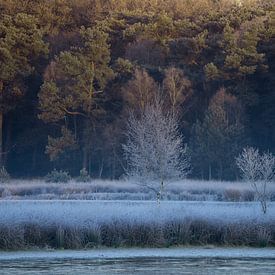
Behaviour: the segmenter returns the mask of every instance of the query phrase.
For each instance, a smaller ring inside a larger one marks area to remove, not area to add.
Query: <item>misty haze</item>
[[[275,274],[275,1],[273,0],[9,0],[0,0],[0,274],[257,274]]]

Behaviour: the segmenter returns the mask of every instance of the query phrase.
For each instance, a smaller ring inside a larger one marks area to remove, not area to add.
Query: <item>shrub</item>
[[[261,225],[258,229],[257,227],[257,234],[256,239],[258,246],[263,247],[264,247],[268,246],[272,238],[270,231],[266,228],[262,226]]]
[[[2,167],[0,170],[0,183],[5,183],[9,182],[10,178],[10,176],[6,169],[4,168],[6,167]]]
[[[243,190],[242,196],[242,200],[245,201],[254,201],[255,199],[255,193],[253,191],[249,190],[245,190],[244,192]]]
[[[71,178],[68,172],[60,170],[61,171],[59,171],[55,169],[47,175],[45,179],[46,182],[55,183],[67,183]]]
[[[5,226],[1,226],[0,235],[0,248],[3,249],[21,249],[25,248],[24,245],[24,228],[17,226],[11,227]]]
[[[11,197],[13,195],[9,189],[7,188],[5,188],[2,192],[1,197],[4,198]]]
[[[224,196],[225,201],[240,201],[241,199],[241,192],[239,190],[235,189],[227,189],[226,191],[225,189]]]
[[[244,148],[242,153],[236,158],[236,163],[242,175],[243,179],[251,183],[257,199],[260,202],[263,213],[266,214],[267,210],[267,202],[269,199],[269,193],[268,189],[269,185],[273,180],[275,176],[275,156],[269,152],[260,154],[258,149],[252,148]]]
[[[79,182],[90,182],[91,179],[89,175],[87,170],[84,168],[81,170],[80,171],[80,176],[76,179],[78,183]]]

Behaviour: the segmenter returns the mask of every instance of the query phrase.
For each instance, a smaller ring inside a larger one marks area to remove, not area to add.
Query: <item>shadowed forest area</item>
[[[114,179],[122,176],[126,165],[121,144],[125,142],[125,129],[130,110],[137,114],[157,96],[162,99],[167,110],[178,115],[180,123],[180,131],[191,155],[192,178],[232,180],[239,178],[235,160],[245,146],[254,146],[263,151],[275,152],[275,6],[272,0],[247,1],[211,0],[6,0],[0,0],[0,163],[13,177],[42,177],[54,168],[68,171],[71,175],[78,176],[81,169],[86,168],[93,177]]]

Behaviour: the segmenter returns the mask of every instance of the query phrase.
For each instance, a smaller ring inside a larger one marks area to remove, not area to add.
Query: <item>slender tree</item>
[[[179,69],[174,67],[171,67],[165,70],[165,77],[163,83],[163,88],[165,95],[167,104],[168,102],[173,113],[179,113],[179,109],[182,104],[188,99],[189,99],[192,94],[191,81],[185,76],[183,71]]]
[[[251,184],[258,200],[260,201],[261,207],[264,214],[267,212],[268,188],[269,184],[274,180],[275,172],[275,158],[270,152],[261,154],[260,155],[259,150],[251,147],[252,148],[244,148],[242,152],[236,159],[236,164],[239,169],[244,180]]]
[[[163,189],[164,183],[170,180],[177,180],[186,177],[190,170],[190,166],[186,146],[183,145],[183,137],[179,132],[177,120],[173,113],[164,113],[162,104],[159,99],[153,103],[146,105],[144,110],[139,117],[132,113],[128,121],[128,125],[126,134],[127,140],[123,146],[125,158],[127,163],[126,175],[138,184],[146,187],[156,192],[158,198],[161,198]]]
[[[138,112],[143,112],[147,105],[153,103],[157,95],[158,87],[156,83],[152,77],[147,73],[145,69],[136,69],[134,73],[133,78],[126,83],[122,88],[122,96],[128,108],[130,108]]]

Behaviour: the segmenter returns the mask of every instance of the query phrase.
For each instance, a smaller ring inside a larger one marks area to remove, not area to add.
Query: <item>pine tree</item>
[[[192,160],[193,164],[200,172],[203,177],[207,174],[209,179],[213,177],[220,179],[227,177],[228,178],[234,178],[234,162],[232,161],[239,153],[245,140],[245,136],[242,114],[242,108],[235,97],[226,93],[224,89],[220,89],[212,99],[206,112],[203,121],[198,121],[193,127],[191,141]]]
[[[90,139],[96,120],[105,113],[102,103],[104,96],[103,90],[107,83],[113,77],[113,72],[109,66],[110,58],[110,54],[109,47],[107,43],[108,35],[98,27],[92,28],[81,28],[80,35],[82,40],[79,47],[75,47],[68,51],[61,52],[48,67],[44,76],[44,81],[39,94],[39,100],[41,113],[40,118],[46,122],[65,122],[64,126],[74,129],[76,137],[80,142],[81,147],[83,151],[83,168],[87,168],[91,143]],[[79,134],[76,129],[78,128],[76,124],[79,119],[80,121],[82,130]],[[58,142],[51,139],[51,147]]]
[[[34,72],[34,61],[38,58],[47,54],[48,50],[47,45],[43,40],[43,32],[39,27],[38,20],[33,16],[23,13],[19,13],[14,16],[5,15],[5,14],[0,17],[0,166],[3,165],[3,125],[4,115],[12,109],[13,109],[18,101],[23,95],[25,91],[24,82],[25,78]]]

